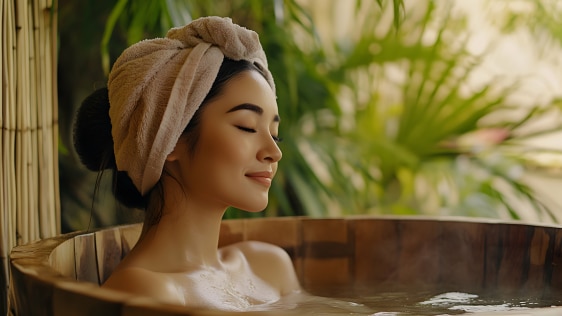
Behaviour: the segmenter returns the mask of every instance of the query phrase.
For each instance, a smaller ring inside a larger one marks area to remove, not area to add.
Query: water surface
[[[504,297],[500,295],[480,294],[457,292],[434,293],[426,292],[411,293],[401,292],[385,292],[371,295],[350,297],[341,294],[336,298],[331,298],[308,295],[296,295],[285,300],[269,305],[263,309],[279,310],[289,310],[299,315],[364,315],[387,316],[398,316],[453,315],[490,312],[522,311],[530,309],[543,307],[562,306],[562,299],[545,299],[537,297]]]

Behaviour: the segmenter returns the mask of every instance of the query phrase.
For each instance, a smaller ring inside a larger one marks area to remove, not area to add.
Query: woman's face
[[[199,137],[194,153],[190,153],[185,138],[180,139],[173,154],[178,155],[178,165],[181,181],[188,199],[197,201],[215,207],[225,208],[231,206],[241,209],[254,212],[263,210],[268,204],[268,192],[282,154],[277,144],[279,120],[276,98],[266,80],[257,71],[246,71],[229,80],[224,87],[222,93],[208,103],[201,114]]]

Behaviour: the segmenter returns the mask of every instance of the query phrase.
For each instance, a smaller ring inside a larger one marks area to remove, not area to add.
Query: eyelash
[[[235,126],[239,129],[245,132],[251,133],[255,133],[258,132],[254,129],[241,126]],[[272,135],[273,140],[277,143],[283,142],[282,141],[283,139],[277,136]]]

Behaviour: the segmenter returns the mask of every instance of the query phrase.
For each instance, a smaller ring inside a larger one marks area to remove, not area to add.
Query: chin
[[[241,205],[239,206],[233,205],[234,207],[248,212],[255,213],[261,212],[264,211],[268,204],[268,201],[265,201],[265,203],[261,202],[262,203],[256,203]]]
[[[246,191],[238,190],[231,193],[223,199],[224,202],[234,208],[248,212],[255,213],[261,212],[267,208],[269,201],[269,192],[264,190],[262,191],[251,190]]]

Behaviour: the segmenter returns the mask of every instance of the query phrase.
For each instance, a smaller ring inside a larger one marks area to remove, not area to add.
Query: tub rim
[[[54,269],[50,264],[50,257],[54,250],[66,241],[81,235],[95,233],[100,231],[142,226],[142,223],[134,223],[73,232],[39,240],[14,247],[10,253],[9,263],[10,275],[10,283],[8,297],[8,305],[9,311],[19,303],[16,297],[14,278],[23,278],[27,283],[52,288],[52,295],[48,297],[43,297],[42,300],[51,299],[45,304],[45,308],[52,308],[53,301],[57,296],[67,292],[76,295],[82,295],[94,300],[101,300],[110,304],[115,304],[119,309],[142,310],[152,310],[157,315],[216,315],[217,311],[194,308],[188,308],[159,302],[148,297],[142,297],[102,287],[91,282],[80,281],[64,275]],[[453,216],[397,215],[347,215],[349,216],[327,217],[295,216],[234,219],[225,219],[226,222],[247,221],[320,220],[385,220],[462,223],[493,224],[555,228],[562,229],[562,225],[554,223],[530,222],[524,221],[477,217]],[[530,308],[531,315],[542,315],[543,310],[548,316],[552,312],[562,312],[562,307],[555,307]],[[520,315],[528,310],[523,311],[480,313],[478,315]],[[233,315],[260,315],[264,312],[251,311],[249,312],[232,312]],[[275,311],[266,311],[266,315],[287,315],[286,311],[281,312]],[[221,311],[220,315],[228,315],[232,313]]]

